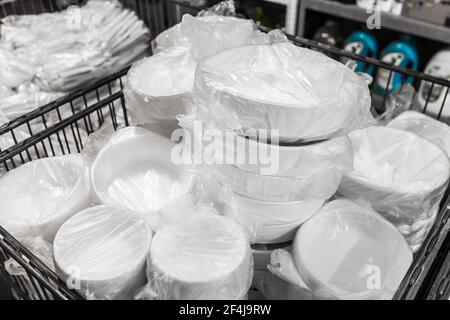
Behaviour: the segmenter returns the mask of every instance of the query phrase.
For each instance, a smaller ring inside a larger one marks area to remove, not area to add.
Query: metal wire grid
[[[112,123],[115,128],[128,125],[127,111],[122,91],[128,67],[85,89],[71,94],[19,118],[0,128],[0,138],[9,138],[12,142],[11,147],[0,151],[0,170],[10,170],[26,162],[44,157],[60,155],[82,151],[87,135],[97,130],[104,122]],[[16,298],[27,299],[82,299],[79,294],[69,289],[62,280],[5,230],[0,227],[0,270],[15,289]],[[423,282],[430,280],[430,270],[437,268],[435,259],[442,250],[445,237],[444,229],[448,228],[450,213],[445,208],[448,203],[448,198],[422,248],[416,255],[413,263],[396,294],[394,299],[411,299],[421,297],[424,293],[422,287]],[[410,70],[386,64],[377,60],[358,56],[340,49],[316,43],[310,40],[289,35],[289,39],[297,45],[326,52],[339,58],[344,57],[360,61],[389,71],[388,88],[393,74],[397,72],[415,79],[415,86],[418,90],[422,82],[429,82],[429,93],[422,111],[426,113],[429,100],[434,86],[441,86],[446,92],[439,112],[433,116],[439,120],[445,108],[450,86],[450,81],[434,77]],[[25,271],[26,275],[18,276],[10,276],[4,269],[4,262],[11,258],[19,263]],[[170,14],[168,8],[175,5],[177,10],[182,6],[191,9],[198,9],[178,1],[170,1],[170,5],[162,9],[168,13],[165,20],[169,26],[177,22],[177,15]],[[383,95],[383,105],[385,105],[389,93],[387,88]],[[21,136],[18,132],[26,132],[27,136]]]

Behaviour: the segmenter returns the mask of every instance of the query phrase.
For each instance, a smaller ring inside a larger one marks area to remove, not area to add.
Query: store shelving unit
[[[390,13],[380,12],[381,18],[381,28],[389,29],[400,33],[404,33],[448,44],[450,44],[450,28],[433,24],[428,22],[413,19],[408,17],[395,15]],[[324,0],[301,0],[299,15],[299,20],[297,31],[299,36],[304,37],[307,11],[313,11],[345,19],[362,23],[366,22],[371,13],[367,13],[366,10],[359,7],[353,4],[344,4],[339,2]]]
[[[297,26],[297,14],[299,3],[300,0],[264,0],[264,1],[278,4],[286,6],[286,13],[285,28],[286,32],[292,35],[295,35],[296,30]]]

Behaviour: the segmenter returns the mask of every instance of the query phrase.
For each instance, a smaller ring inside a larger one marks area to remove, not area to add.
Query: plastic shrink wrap
[[[152,238],[151,230],[143,218],[133,212],[112,206],[103,205],[89,208],[80,212],[71,218],[59,229],[54,242],[54,259],[57,272],[66,280],[69,287],[76,290],[89,299],[132,299],[137,291],[145,282],[145,272],[146,258]]]
[[[197,69],[194,85],[194,104],[204,121],[215,124],[219,128],[227,128],[244,130],[279,129],[279,142],[291,142],[301,140],[318,140],[332,135],[342,130],[351,130],[375,122],[369,111],[371,101],[368,87],[365,81],[345,66],[318,52],[296,46],[288,42],[276,42],[270,45],[257,45],[243,46],[224,51],[201,62]]]
[[[253,199],[242,196],[237,193],[231,192],[224,196],[224,192],[221,193],[222,201],[225,203],[224,214],[238,223],[247,232],[250,242],[262,244],[267,243],[278,243],[292,241],[299,226],[316,213],[322,206],[326,199],[305,200],[286,202],[272,202]]]
[[[230,220],[217,214],[213,208],[211,212],[185,220],[181,223],[165,225],[156,233],[153,239],[147,261],[147,272],[148,284],[140,294],[147,299],[226,299],[244,299],[250,286],[253,274],[253,264],[250,246],[244,234],[238,226]]]
[[[0,225],[20,240],[29,237],[42,237],[46,240],[52,242],[58,228],[70,217],[79,211],[89,206],[90,198],[90,189],[88,173],[81,155],[76,154],[42,159],[27,163],[7,173],[0,178]]]
[[[187,52],[184,47],[177,47],[165,52],[161,52],[140,61],[133,65],[127,76],[127,84],[124,93],[131,122],[137,124],[143,124],[148,128],[165,136],[170,138],[172,133],[178,126],[177,115],[186,113],[186,100],[191,97],[196,64],[195,60]]]
[[[395,225],[407,240],[413,251],[418,250],[433,224],[439,209],[439,205],[448,183],[450,168],[447,154],[437,146],[413,133],[389,127],[372,126],[368,128],[354,131],[348,134],[353,143],[354,155],[354,171],[344,173],[338,192],[349,198],[362,198],[368,200],[374,209]]]
[[[414,111],[405,111],[397,117],[389,122],[386,126],[412,132],[434,143],[440,147],[450,156],[450,127],[446,124],[421,113]]]
[[[301,226],[295,237],[291,256],[287,251],[277,250],[272,253],[269,269],[274,273],[286,280],[301,287],[310,289],[316,299],[390,299],[398,288],[412,261],[412,253],[405,240],[393,225],[369,208],[344,199],[338,199],[327,204],[316,215]]]
[[[188,166],[172,162],[171,153],[175,144],[166,138],[143,128],[135,127],[128,127],[119,130],[111,136],[107,134],[96,141],[92,140],[86,150],[85,157],[90,157],[94,159],[91,168],[91,179],[95,196],[100,203],[116,205],[142,213],[151,225],[159,223],[160,214],[164,207],[170,204],[186,194],[195,193],[195,180]]]
[[[127,77],[127,85],[124,93],[130,112],[132,124],[144,124],[150,129],[169,137],[178,126],[176,116],[187,112],[187,100],[191,97],[195,72],[198,61],[226,49],[246,43],[253,33],[256,27],[252,21],[233,17],[226,17],[215,15],[200,17],[194,17],[184,14],[182,22],[160,34],[155,40],[155,55],[140,61],[133,65]]]

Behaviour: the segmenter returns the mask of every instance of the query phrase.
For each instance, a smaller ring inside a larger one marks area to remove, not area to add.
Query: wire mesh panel
[[[89,135],[97,130],[105,123],[112,124],[115,129],[128,125],[127,108],[123,94],[125,79],[128,67],[120,72],[112,75],[95,84],[71,94],[12,121],[0,128],[0,139],[7,142],[6,147],[0,151],[0,170],[9,171],[29,161],[42,158],[78,152],[82,150]],[[16,297],[22,299],[81,299],[80,295],[68,288],[58,276],[5,230],[0,227],[0,271],[14,289]],[[386,91],[376,92],[373,83],[371,87],[372,97],[378,100],[380,111],[385,107],[391,93],[390,82],[395,74],[400,74],[404,83],[411,83],[417,90],[417,98],[421,103],[421,110],[440,120],[448,122],[450,118],[450,99],[449,95],[450,81],[394,66],[373,59],[362,57],[340,49],[319,44],[306,39],[290,36],[289,39],[297,45],[321,51],[339,60],[352,59],[388,71]],[[429,281],[438,265],[437,257],[444,247],[446,233],[450,224],[447,199],[443,205],[434,225],[420,251],[415,255],[413,263],[394,297],[398,299],[411,299],[423,297],[426,293],[422,283]],[[160,1],[132,1],[124,0],[123,4],[137,12],[141,18],[148,12],[147,23],[152,23],[152,3],[156,6],[159,18],[164,24],[154,22],[159,26],[169,26],[177,22],[185,7],[178,1],[171,1],[165,4]],[[188,10],[196,10],[189,6]]]

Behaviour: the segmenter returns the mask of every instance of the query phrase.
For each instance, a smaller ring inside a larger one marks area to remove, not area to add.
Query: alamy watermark
[[[240,165],[255,165],[259,170],[260,174],[267,175],[275,175],[279,169],[279,130],[272,129],[270,130],[261,129],[257,130],[252,129],[246,130],[245,137],[237,134],[232,130],[220,130],[212,128],[204,128],[202,121],[194,121],[193,126],[191,130],[183,129],[177,129],[172,133],[171,140],[175,142],[182,140],[182,143],[175,145],[171,153],[171,158],[174,164],[193,164],[197,165],[204,164],[208,165],[217,164]]]

